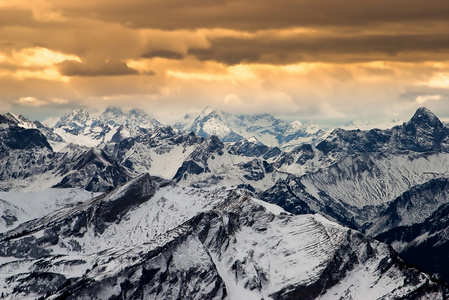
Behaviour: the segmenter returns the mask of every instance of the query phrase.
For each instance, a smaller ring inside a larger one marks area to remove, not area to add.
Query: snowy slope
[[[261,299],[275,299],[294,298],[300,295],[313,299],[337,294],[359,296],[369,293],[373,299],[381,298],[406,297],[418,291],[424,296],[447,297],[448,290],[431,281],[430,277],[404,264],[386,245],[331,222],[318,215],[289,215],[279,208],[259,201],[247,192],[240,190],[217,190],[205,191],[177,186],[165,180],[143,175],[111,192],[70,208],[63,209],[37,220],[28,222],[0,236],[0,279],[5,299],[34,298],[47,295],[52,299],[108,298],[167,299],[175,297],[194,299]],[[364,283],[354,287],[350,284],[358,281]]]
[[[67,188],[69,189],[50,189],[33,192],[0,192],[0,212],[2,215],[0,221],[0,232],[4,232],[14,227],[19,224],[36,218],[40,218],[50,213],[60,209],[66,207],[88,200],[95,196],[99,196],[99,193],[92,193],[82,189]]]
[[[403,226],[412,226],[423,222],[434,213],[449,202],[449,178],[436,178],[422,184],[414,186],[389,203],[388,206],[377,219],[373,220],[365,230],[366,233],[375,236],[392,229]]]
[[[351,227],[360,229],[364,228],[373,222],[380,222],[379,218],[385,213],[392,213],[389,209],[394,201],[412,188],[440,178],[447,178],[449,174],[449,153],[407,153],[397,154],[375,153],[366,153],[361,155],[348,156],[329,167],[320,169],[302,176],[290,176],[280,181],[260,195],[261,199],[277,204],[294,213],[309,212],[319,212],[334,220]],[[438,201],[433,204],[431,209],[438,209]]]

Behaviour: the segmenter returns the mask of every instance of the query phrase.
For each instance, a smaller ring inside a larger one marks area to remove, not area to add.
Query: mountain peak
[[[89,114],[87,110],[82,108],[78,109],[73,109],[69,111],[64,115],[60,118],[65,118],[69,119],[77,117],[81,118],[84,117],[89,117]]]
[[[135,108],[129,111],[130,116],[131,115],[140,116],[145,116],[145,117],[149,115],[143,110],[138,108]]]
[[[427,108],[425,107],[421,107],[416,110],[415,115],[426,115],[436,117],[434,113]]]
[[[423,125],[425,124],[433,126],[433,127],[438,126],[438,127],[443,126],[443,125],[436,115],[431,111],[425,107],[419,107],[409,122],[411,124],[419,125]]]
[[[0,123],[11,124],[24,128],[36,128],[36,125],[32,122],[26,118],[19,114],[6,113],[1,117],[5,117],[2,119],[4,120],[0,119]]]
[[[103,113],[103,115],[109,114],[116,115],[116,116],[123,115],[124,113],[122,109],[118,107],[108,107]]]
[[[69,125],[71,123],[75,123],[79,125],[79,126],[83,126],[90,118],[90,116],[87,110],[80,108],[82,109],[73,109],[68,112],[60,118],[58,122],[55,125],[56,128]]]
[[[305,131],[309,134],[313,134],[317,133],[320,129],[318,125],[314,122],[313,121],[309,121],[307,125],[305,127]]]
[[[293,121],[290,125],[292,127],[299,128],[303,127],[303,125],[301,121],[297,120]]]

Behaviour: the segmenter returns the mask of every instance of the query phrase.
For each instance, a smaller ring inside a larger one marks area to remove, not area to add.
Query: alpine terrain
[[[426,108],[419,108],[409,121],[389,128],[351,129],[353,125],[325,132],[312,122],[305,125],[298,121],[288,123],[269,115],[235,115],[207,108],[198,115],[188,115],[180,122],[165,125],[138,108],[125,112],[119,108],[109,108],[101,114],[92,114],[85,110],[72,110],[52,123],[31,121],[22,116],[10,113],[0,116],[0,288],[1,298],[10,299],[445,299],[449,298],[449,264],[447,236],[449,225],[449,128]]]

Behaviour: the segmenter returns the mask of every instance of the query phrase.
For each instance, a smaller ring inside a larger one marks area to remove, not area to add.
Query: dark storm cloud
[[[59,63],[57,66],[61,74],[67,76],[115,76],[128,75],[139,74],[136,70],[129,68],[126,63],[120,62],[106,62],[99,64],[90,65],[82,63],[75,61],[70,61],[66,60],[66,61]]]
[[[230,28],[238,30],[255,30],[292,27],[299,26],[358,26],[382,22],[435,21],[439,20],[446,21],[449,14],[449,6],[446,0],[429,0],[424,3],[420,0],[380,0],[376,1],[342,0],[337,1],[321,0],[282,0],[278,1],[264,0],[215,1],[203,0],[182,1],[178,0],[164,0],[148,1],[142,0],[120,1],[109,1],[101,0],[93,2],[84,0],[73,3],[65,4],[66,14],[75,16],[86,15],[106,21],[119,22],[131,27],[138,27],[168,29],[223,28]]]
[[[197,57],[201,60],[215,60],[230,65],[244,63],[289,64],[302,61],[311,62],[327,62],[348,63],[384,60],[391,61],[422,61],[430,59],[427,55],[415,55],[418,53],[435,54],[431,59],[438,60],[446,60],[449,53],[449,34],[439,34],[435,35],[381,35],[365,36],[313,38],[309,37],[304,38],[292,36],[285,38],[279,38],[275,36],[268,38],[264,36],[252,38],[220,38],[210,40],[212,47],[205,49],[190,49],[188,53]],[[416,53],[409,56],[408,53]]]
[[[440,95],[445,101],[449,100],[449,90],[445,88],[430,87],[426,87],[424,86],[422,87],[408,87],[405,92],[400,95],[401,98],[407,101],[411,102],[416,101],[417,97],[425,95]],[[448,110],[449,112],[449,107]]]
[[[375,1],[363,2],[351,0],[330,1],[326,0],[303,1],[212,1],[194,0],[190,1],[168,0],[94,1],[81,0],[74,2],[49,1],[52,5],[52,12],[43,15],[59,12],[59,21],[37,22],[35,18],[39,11],[16,8],[0,9],[0,25],[8,27],[1,34],[4,38],[3,42],[13,42],[17,50],[39,44],[53,50],[78,55],[85,65],[73,62],[61,64],[60,69],[67,76],[90,76],[135,74],[134,70],[128,68],[122,61],[133,59],[159,57],[181,61],[188,53],[203,61],[216,61],[231,65],[243,63],[289,64],[301,62],[330,62],[345,63],[383,60],[396,61],[427,61],[431,52],[433,60],[446,60],[448,56],[449,40],[449,6],[446,1],[436,0],[426,1],[425,5],[419,0]],[[206,35],[207,47],[204,43],[188,44],[202,33],[201,28],[208,28],[213,31],[217,28],[234,30],[233,34],[218,36]],[[95,65],[84,59],[92,57],[98,60],[109,58],[120,63]],[[157,29],[159,33],[142,34],[136,27]],[[302,33],[284,33],[295,28],[305,29]],[[151,41],[151,47],[145,46]]]

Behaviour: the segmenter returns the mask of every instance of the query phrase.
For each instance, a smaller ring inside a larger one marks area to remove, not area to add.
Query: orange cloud
[[[45,108],[75,105],[101,107],[111,105],[136,106],[158,110],[197,110],[207,105],[235,112],[274,112],[288,117],[321,118],[344,118],[365,111],[374,114],[411,110],[422,103],[449,112],[444,106],[449,98],[449,41],[448,24],[449,7],[445,0],[418,1],[412,0],[362,2],[353,0],[325,1],[253,1],[155,0],[108,1],[0,0],[0,102],[3,107],[26,107]]]

